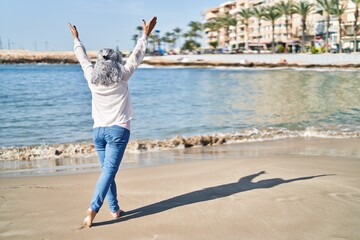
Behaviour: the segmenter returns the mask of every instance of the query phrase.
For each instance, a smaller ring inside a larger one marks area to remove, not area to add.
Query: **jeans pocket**
[[[117,143],[120,142],[127,142],[129,138],[129,130],[126,129],[122,127],[118,126],[110,126],[112,127],[108,127],[108,132],[109,142]]]
[[[99,136],[99,128],[94,128],[93,131],[93,137],[94,143]]]

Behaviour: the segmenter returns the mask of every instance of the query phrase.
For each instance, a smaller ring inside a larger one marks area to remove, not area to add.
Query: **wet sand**
[[[121,169],[117,176],[120,205],[126,213],[118,220],[112,220],[106,204],[95,219],[93,228],[80,228],[86,213],[99,172],[54,176],[0,178],[0,239],[285,239],[360,239],[360,157],[359,153],[360,139],[314,139],[300,138],[263,142],[215,146],[175,151],[190,151],[195,160],[187,158],[163,165],[129,169]],[[173,156],[172,149],[167,156]],[[196,159],[196,153],[202,156]]]

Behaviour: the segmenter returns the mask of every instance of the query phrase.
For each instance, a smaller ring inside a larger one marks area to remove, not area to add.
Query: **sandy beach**
[[[175,151],[191,151],[194,156],[201,153],[203,157],[193,160],[186,158],[174,163],[141,168],[121,169],[117,176],[121,208],[126,212],[120,219],[112,221],[106,203],[96,217],[92,228],[81,228],[82,224],[99,172],[54,176],[0,178],[1,195],[0,200],[0,239],[285,239],[360,239],[360,178],[359,139],[333,139],[299,138],[272,141],[215,146],[180,150]]]

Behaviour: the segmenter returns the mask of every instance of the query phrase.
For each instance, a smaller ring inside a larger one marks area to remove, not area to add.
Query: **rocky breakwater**
[[[73,51],[69,51],[57,52],[53,51],[45,52],[35,52],[24,50],[0,50],[0,64],[35,64],[39,63],[56,64],[64,64],[69,63],[74,64],[78,63],[78,62]],[[88,54],[91,59],[96,58],[97,51],[89,51]]]

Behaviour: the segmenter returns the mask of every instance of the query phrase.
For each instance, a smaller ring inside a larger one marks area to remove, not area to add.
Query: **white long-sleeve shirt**
[[[94,123],[93,128],[117,125],[130,129],[130,120],[133,118],[134,114],[127,82],[130,78],[143,59],[145,54],[147,43],[147,36],[143,35],[138,41],[137,44],[125,64],[120,66],[121,74],[120,73],[121,78],[119,82],[110,86],[96,85],[91,83],[91,77],[94,67],[86,53],[86,49],[78,39],[74,39],[74,48],[75,54],[82,68],[92,95],[92,116]]]

